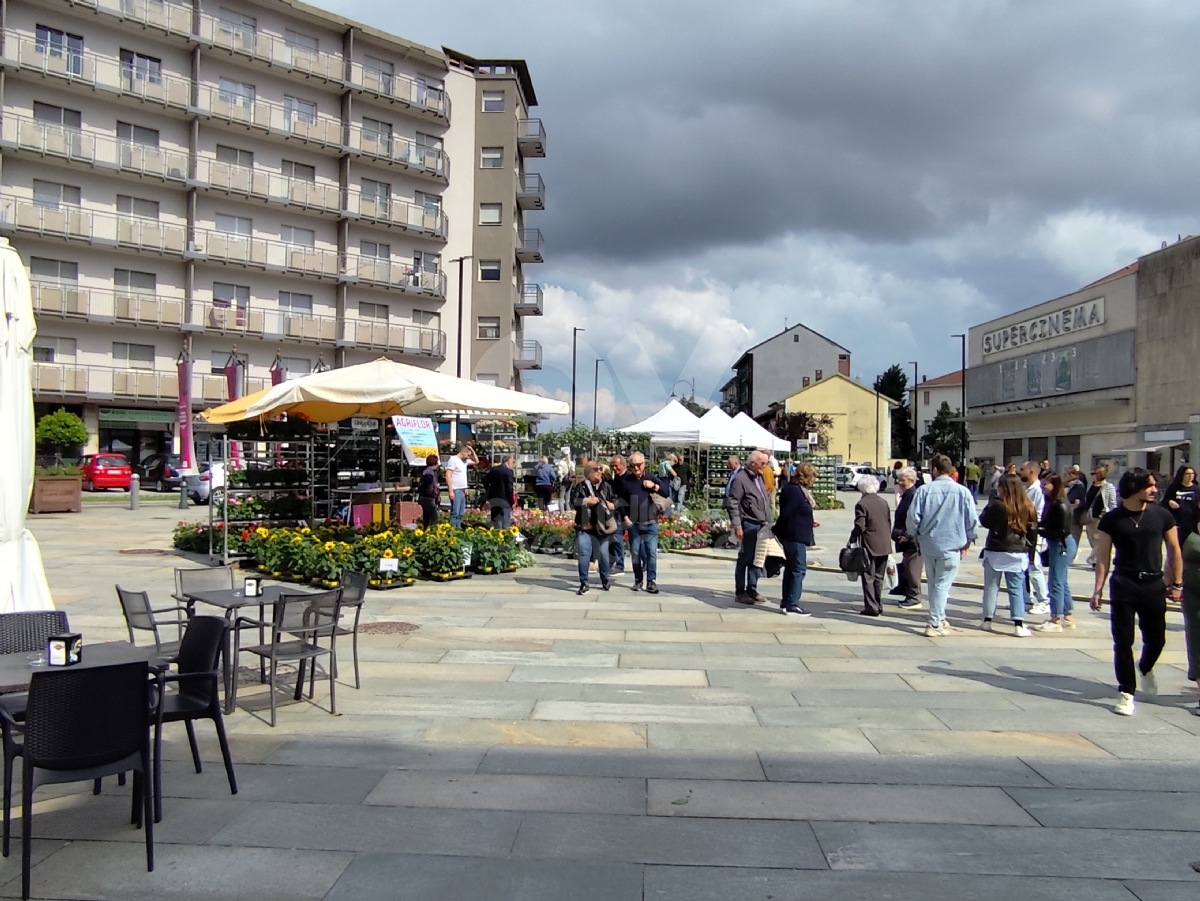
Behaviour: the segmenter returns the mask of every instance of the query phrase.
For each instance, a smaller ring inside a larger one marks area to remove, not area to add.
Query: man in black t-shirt
[[[1167,596],[1178,602],[1182,593],[1182,561],[1176,523],[1170,511],[1154,503],[1157,490],[1155,475],[1141,468],[1123,474],[1117,489],[1122,502],[1102,517],[1097,528],[1095,587],[1091,602],[1092,610],[1099,610],[1112,550],[1116,551],[1110,584],[1110,620],[1114,646],[1114,663],[1120,694],[1114,713],[1130,716],[1134,711],[1134,696],[1140,671],[1142,692],[1152,695],[1158,692],[1153,669],[1165,645]],[[1143,638],[1141,659],[1135,670],[1133,650],[1135,616]],[[1164,578],[1163,562],[1164,541],[1171,579],[1169,588]]]

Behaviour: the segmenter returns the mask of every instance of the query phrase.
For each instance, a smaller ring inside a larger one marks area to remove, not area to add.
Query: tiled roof
[[[962,383],[962,372],[959,370],[931,379],[927,379],[910,387],[910,389],[915,388],[924,389],[933,387],[960,386]]]
[[[1138,261],[1135,262],[1103,277],[1083,287],[1079,290],[1085,290],[1130,274],[1138,272]]]

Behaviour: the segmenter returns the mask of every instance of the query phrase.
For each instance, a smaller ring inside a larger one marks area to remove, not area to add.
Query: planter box
[[[81,512],[82,479],[80,475],[70,476],[35,476],[30,506],[30,513]]]

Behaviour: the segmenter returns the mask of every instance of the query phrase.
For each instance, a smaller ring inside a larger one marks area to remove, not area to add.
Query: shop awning
[[[1182,441],[1184,442],[1172,442],[1163,444],[1147,445],[1142,445],[1114,448],[1110,453],[1157,453],[1164,449],[1185,445],[1190,442]]]

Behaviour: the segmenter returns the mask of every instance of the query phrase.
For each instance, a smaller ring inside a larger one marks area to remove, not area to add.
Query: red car
[[[99,489],[118,488],[130,491],[132,469],[127,458],[120,454],[103,453],[84,456],[80,462],[83,490],[88,491]]]

